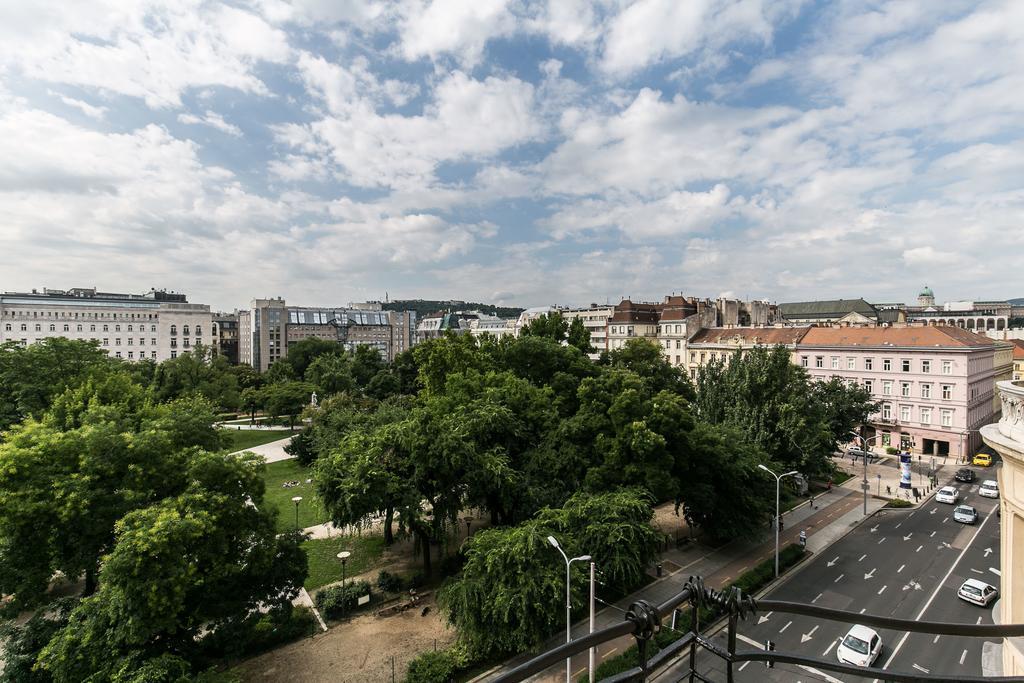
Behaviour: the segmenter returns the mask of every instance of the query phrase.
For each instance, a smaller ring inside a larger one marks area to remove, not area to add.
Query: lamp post
[[[571,588],[570,584],[571,576],[570,571],[571,563],[575,561],[590,561],[592,556],[586,555],[575,557],[570,559],[561,548],[558,541],[552,536],[548,536],[547,540],[562,556],[566,563],[566,643],[571,642]],[[571,683],[571,656],[566,658],[566,683]]]
[[[796,470],[779,475],[774,472],[762,464],[758,464],[758,468],[767,472],[776,478],[777,485],[776,490],[776,505],[775,528],[775,577],[778,578],[779,574],[779,549],[780,505],[780,487],[782,478],[798,474]]]
[[[299,504],[303,500],[302,496],[295,496],[291,498],[291,499],[295,506],[295,528],[297,532],[299,528],[298,518]]]
[[[351,551],[341,551],[335,556],[342,561],[343,576],[342,587],[344,588],[346,581],[346,564],[347,560],[351,555]],[[346,600],[347,596],[343,591],[342,606],[342,613],[344,617],[345,612]]]
[[[860,435],[852,431],[848,433],[860,441],[862,449],[865,454],[863,457],[863,479],[862,483],[863,497],[863,513],[866,517],[868,513],[867,506],[869,485],[867,477],[867,458],[868,448],[867,444],[882,437],[884,435],[876,435],[866,440]]]

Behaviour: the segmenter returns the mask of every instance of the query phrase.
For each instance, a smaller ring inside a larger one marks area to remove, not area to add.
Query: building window
[[[946,427],[951,427],[952,425],[953,410],[941,410],[941,426]]]
[[[177,352],[172,350],[170,353],[170,358],[173,359],[177,357]]]
[[[909,422],[911,419],[911,407],[904,405],[900,407],[900,417],[901,421],[905,422]]]
[[[121,331],[121,326],[118,324],[116,324],[115,327],[115,332]]]
[[[887,359],[883,359],[883,371],[891,371],[891,359],[885,358]]]
[[[891,432],[883,432],[881,441],[883,447],[891,445]]]
[[[892,416],[891,404],[886,403],[882,405],[882,418],[886,420],[890,420]]]
[[[700,357],[700,362],[703,364],[705,362],[706,358],[706,354],[705,352],[701,352]]]
[[[5,325],[5,331],[9,332],[12,331],[12,325],[8,323],[8,324]]]
[[[27,331],[27,324],[21,324],[20,327],[20,331]]]
[[[70,325],[66,324],[64,324],[63,327],[63,331],[65,332],[69,332],[70,330]]]
[[[873,359],[871,358],[865,358],[864,361],[864,366],[865,370],[872,370],[873,368]]]
[[[931,361],[929,360],[922,360],[922,364],[921,371],[926,374],[930,373]]]
[[[154,323],[152,326],[151,324],[151,332],[155,332],[157,331],[157,327]]]
[[[171,324],[170,329],[170,335],[175,335],[177,334],[177,330],[176,325]]]
[[[809,363],[808,362],[808,356],[801,356],[801,366],[804,367],[808,367]]]
[[[183,325],[183,335],[188,335],[190,334],[188,325]]]
[[[177,339],[171,339],[170,342],[170,347],[172,348],[176,348],[177,346]]]
[[[949,360],[942,360],[942,374],[947,375],[951,375],[953,368],[953,362]]]
[[[901,382],[901,396],[906,397],[911,397],[911,382]]]
[[[902,372],[911,372],[911,361],[908,359],[901,359],[901,366]]]
[[[696,352],[690,352],[690,362],[696,362]]]
[[[115,338],[115,346],[117,346],[121,345],[121,338]]]
[[[145,338],[139,338],[139,345],[145,345]]]
[[[840,365],[839,364],[839,357],[837,357],[833,356],[832,358],[831,356],[831,369],[839,369]]]
[[[681,349],[681,340],[679,340],[677,339],[675,343],[675,348],[678,349],[676,350]]]
[[[109,338],[103,338],[102,341],[102,345],[104,346],[108,346],[109,344]]]
[[[202,336],[201,326],[196,324],[195,329],[195,336]]]
[[[953,389],[952,385],[945,384],[941,386],[942,395],[942,399],[947,400],[952,400],[952,389]]]
[[[823,368],[824,357],[822,356],[816,356],[815,359],[815,367],[818,368]]]
[[[847,370],[856,370],[856,361],[855,357],[847,357]]]
[[[157,353],[156,351],[152,351],[151,353],[151,357],[152,359],[156,359],[157,355]]]
[[[931,399],[931,392],[932,384],[921,384],[921,397],[927,399]]]
[[[157,342],[156,338],[151,338],[151,345],[155,346],[157,343]]]
[[[873,393],[873,380],[869,379],[863,381],[864,389],[870,394]]]
[[[109,326],[106,324],[104,324],[102,328],[102,331],[106,332],[109,331]]]
[[[690,375],[691,379],[695,380],[696,378],[696,368],[690,368]]]
[[[128,359],[132,359],[134,358],[134,354],[133,351],[129,351],[128,354]]]
[[[90,324],[90,332],[94,332],[96,331],[96,327],[95,324]]]
[[[120,351],[116,351],[115,354],[116,358],[122,358],[122,354]]]
[[[133,345],[133,338],[129,337],[128,339],[127,337],[127,345]]]
[[[893,384],[891,380],[883,380],[882,385],[882,394],[885,396],[892,396],[892,386]]]
[[[931,424],[931,408],[925,407],[920,407],[920,422],[923,424]]]
[[[49,331],[53,332],[56,331],[56,328],[54,324],[50,324],[49,327]]]

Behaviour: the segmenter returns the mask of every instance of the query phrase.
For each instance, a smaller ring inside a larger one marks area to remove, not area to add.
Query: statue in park
[[[311,406],[315,408],[316,407],[318,407],[318,400],[316,392],[314,391],[311,396]]]

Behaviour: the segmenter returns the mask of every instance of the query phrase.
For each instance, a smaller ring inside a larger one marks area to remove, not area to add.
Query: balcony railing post
[[[626,620],[632,622],[635,626],[633,634],[637,642],[640,672],[639,681],[645,681],[647,674],[647,644],[654,635],[660,631],[661,625],[661,616],[658,608],[645,600],[639,600],[631,605],[626,615]]]
[[[733,660],[736,650],[736,635],[739,615],[737,611],[731,611],[729,617],[728,624],[727,645],[729,656],[727,663],[727,683],[734,683],[734,667]]]

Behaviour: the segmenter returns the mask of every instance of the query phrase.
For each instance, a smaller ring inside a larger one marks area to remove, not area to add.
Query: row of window
[[[152,313],[145,314],[139,313],[120,313],[122,314],[107,312],[69,312],[47,311],[29,311],[13,310],[8,313],[14,317],[36,318],[101,319],[114,319],[149,320],[158,319],[158,314]]]
[[[200,325],[196,325],[194,330],[195,336],[202,337],[202,329]],[[182,332],[186,336],[190,334],[190,325],[183,325]],[[177,325],[170,325],[170,335],[177,335]],[[38,332],[42,332],[42,325],[37,322],[34,326],[34,331]],[[57,332],[57,324],[49,324],[49,332]],[[70,324],[62,324],[63,332],[71,332]],[[135,332],[133,324],[126,324],[126,332]],[[5,323],[5,330],[10,333],[13,329],[12,323]],[[76,324],[76,331],[81,332],[85,331],[82,323]],[[88,331],[93,332],[97,331],[97,324],[90,324]],[[110,324],[102,324],[102,332],[109,332]],[[114,331],[118,332],[122,331],[122,324],[114,324]],[[20,331],[28,331],[28,325],[23,322],[20,326]],[[145,332],[145,324],[138,324],[138,332]],[[154,324],[150,325],[150,332],[157,332],[157,325]]]
[[[665,340],[664,345],[665,349],[672,349],[672,340]],[[681,349],[681,344],[682,340],[676,338],[675,343],[675,349]]]
[[[933,398],[933,383],[920,383],[920,397],[924,399],[929,399]],[[881,380],[881,396],[893,396],[894,380]],[[950,384],[940,384],[940,397],[944,400],[951,400],[953,392],[954,385]],[[912,397],[912,382],[899,382],[900,397]],[[870,393],[874,393],[874,379],[864,379],[863,384],[866,390]]]
[[[933,407],[922,406],[918,408],[918,423],[925,425],[931,425],[933,418]],[[938,411],[940,420],[939,424],[943,427],[953,427],[953,420],[954,410],[942,408]],[[899,405],[899,418],[901,422],[911,422],[913,419],[913,412],[914,406],[908,405]],[[889,403],[883,403],[881,409],[881,418],[884,420],[893,420],[893,406]]]
[[[933,366],[933,361],[929,359],[920,359],[920,373],[925,374],[931,374]],[[952,375],[954,366],[953,360],[941,360],[941,373],[945,375]],[[902,372],[912,372],[912,359],[900,359],[899,367]],[[856,357],[845,357],[845,370],[857,370]],[[869,371],[875,371],[874,358],[863,358],[863,369]],[[830,356],[830,369],[841,369],[841,356]],[[892,371],[893,363],[892,359],[883,357],[881,371],[887,372]],[[825,356],[814,356],[814,368],[825,368]],[[802,367],[809,367],[809,356],[801,355],[801,363]]]
[[[130,361],[135,358],[133,351],[127,351],[127,357]],[[138,359],[143,360],[146,358],[145,352],[141,350],[138,354]],[[122,351],[115,351],[115,358],[122,358]],[[153,360],[157,358],[157,351],[153,351],[150,356]],[[173,351],[171,355],[172,358],[176,357],[176,355]]]

